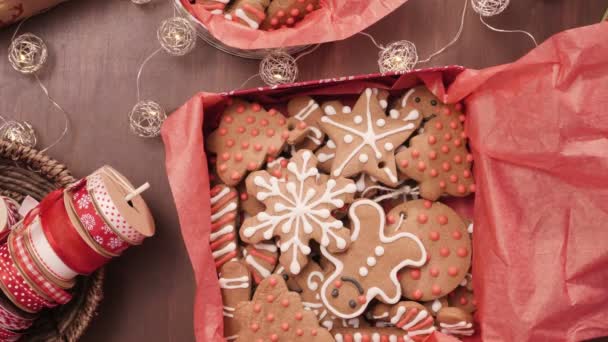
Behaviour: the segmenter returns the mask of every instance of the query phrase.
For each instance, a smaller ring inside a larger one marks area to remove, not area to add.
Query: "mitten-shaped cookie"
[[[256,194],[256,198],[265,204],[267,210],[245,220],[240,231],[241,239],[248,243],[256,243],[276,237],[280,239],[281,255],[279,261],[291,274],[298,274],[308,261],[308,256],[311,251],[309,244],[311,239],[316,241],[322,246],[333,252],[343,251],[348,247],[350,231],[331,215],[332,210],[339,208],[352,201],[356,188],[354,181],[343,178],[334,178],[321,182],[322,177],[316,168],[317,160],[310,150],[300,150],[293,156],[288,164],[286,177],[278,178],[271,175],[266,171],[259,171],[252,174],[247,178],[247,189],[249,194]]]
[[[261,169],[267,160],[267,156],[274,157],[280,154],[289,135],[286,125],[287,121],[285,117],[277,111],[273,109],[266,111],[258,104],[248,104],[241,101],[235,101],[222,115],[219,127],[207,139],[207,146],[210,151],[216,154],[217,172],[221,180],[230,187],[239,183],[249,172]]]
[[[417,127],[412,123],[407,123],[387,117],[374,90],[369,88],[364,91],[350,114],[339,114],[323,116],[320,123],[322,129],[336,145],[335,157],[332,164],[332,176],[337,177],[341,176],[348,177],[364,172],[385,184],[394,186],[398,183],[397,172],[395,162],[395,149],[407,140]]]
[[[349,215],[351,226],[351,246],[344,253],[332,253],[325,248],[321,248],[322,255],[332,263],[334,268],[324,282],[321,291],[321,298],[328,309],[336,316],[347,319],[361,315],[372,300],[377,299],[382,302],[390,304],[397,303],[401,297],[401,289],[396,273],[406,266],[420,267],[426,262],[426,253],[423,245],[419,238],[410,232],[395,232],[395,226],[386,227],[386,219],[384,211],[376,202],[366,199],[360,199],[351,204],[349,211]]]
[[[269,30],[276,29],[286,26],[292,26],[297,22],[303,19],[309,13],[319,8],[319,0],[273,0],[270,4],[267,11],[268,15],[263,23],[262,27]]]
[[[453,307],[448,307],[439,311],[436,318],[437,323],[440,332],[455,336],[470,336],[474,334],[473,317],[462,309]]]
[[[225,263],[236,258],[238,254],[237,236],[236,226],[238,206],[238,194],[234,189],[223,184],[218,184],[212,188],[210,192],[211,198],[211,220],[210,249],[215,260],[216,268],[220,268]]]
[[[462,123],[465,116],[445,106],[439,115],[431,119],[424,124],[424,133],[414,136],[410,141],[408,148],[397,154],[397,163],[399,170],[411,178],[420,182],[420,194],[424,199],[436,200],[443,194],[455,196],[465,196],[476,190],[471,170],[473,158],[467,147],[467,140]]]
[[[270,276],[276,267],[279,253],[277,247],[272,240],[248,245],[243,249],[243,254],[244,260],[251,273],[256,284],[259,284],[264,279]]]
[[[229,341],[236,339],[239,328],[238,324],[234,319],[235,307],[241,302],[250,300],[251,292],[251,280],[249,272],[242,262],[237,260],[226,262],[219,270],[219,282],[223,305],[224,327],[224,337]]]
[[[420,238],[425,247],[429,260],[421,267],[409,267],[401,271],[400,278],[401,286],[404,296],[409,299],[424,301],[429,301],[446,295],[458,286],[465,276],[470,267],[471,259],[471,242],[464,223],[457,213],[442,203],[425,200],[417,200],[407,202],[394,208],[388,215],[400,223],[398,231],[411,233]]]
[[[291,145],[295,145],[297,149],[307,149],[313,151],[322,145],[326,135],[319,129],[318,122],[323,115],[323,113],[317,102],[309,96],[301,96],[293,99],[288,102],[288,127],[290,134],[287,142]]]
[[[304,309],[299,295],[293,292],[289,292],[283,279],[278,275],[273,275],[259,284],[251,302],[242,302],[237,306],[235,317],[241,328],[238,334],[237,342],[268,341],[297,341],[302,340],[314,342],[333,342],[330,332],[318,326],[317,317],[311,312]]]
[[[371,312],[376,321],[386,322],[395,327],[406,331],[408,337],[415,341],[422,341],[435,330],[434,321],[433,317],[424,306],[418,303],[409,301],[405,301],[392,305],[381,303],[375,305]]]
[[[235,0],[233,4],[230,6],[229,11],[225,14],[225,18],[239,23],[248,26],[253,29],[258,29],[266,17],[266,10],[269,6],[270,0]]]

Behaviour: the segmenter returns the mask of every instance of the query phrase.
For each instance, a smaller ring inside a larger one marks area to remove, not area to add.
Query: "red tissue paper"
[[[295,95],[352,97],[368,86],[398,91],[423,83],[447,102],[465,101],[467,115],[466,128],[475,159],[474,170],[477,186],[473,209],[470,198],[452,203],[462,212],[473,212],[475,223],[473,265],[478,310],[476,316],[478,333],[467,341],[577,341],[608,335],[608,174],[608,39],[608,22],[567,31],[556,35],[516,62],[482,70],[470,70],[454,67],[419,70],[402,75],[387,74],[350,77],[220,94],[199,93],[170,116],[163,126],[162,133],[166,149],[166,168],[179,216],[183,236],[194,270],[197,286],[194,311],[195,336],[199,342],[222,341],[222,306],[214,262],[209,249],[210,213],[209,183],[203,133],[211,131],[230,96],[239,96],[268,105],[276,105]],[[438,332],[429,337],[429,342],[447,342],[457,340]]]

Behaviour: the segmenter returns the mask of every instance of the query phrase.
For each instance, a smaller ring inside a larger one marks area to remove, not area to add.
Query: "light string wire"
[[[52,143],[48,146],[39,151],[42,153],[45,152],[57,145],[67,134],[69,130],[69,115],[54,99],[50,94],[47,87],[43,83],[39,78],[37,73],[33,73],[36,79],[38,84],[46,96],[49,101],[62,113],[64,120],[64,128],[60,136]],[[11,42],[15,40],[17,34],[22,26],[27,20],[27,18],[19,23],[16,28],[11,38]],[[2,117],[3,122],[7,121]]]
[[[481,22],[487,27],[493,31],[503,33],[521,33],[527,35],[533,42],[535,46],[539,46],[534,36],[530,33],[524,30],[512,30],[500,29],[492,26],[485,21],[483,16],[480,13],[479,17]]]
[[[141,64],[138,70],[137,76],[136,79],[137,101],[138,102],[141,100],[140,95],[140,83],[143,70],[146,64],[157,54],[161,51],[162,51],[162,47],[156,50],[149,55]]]

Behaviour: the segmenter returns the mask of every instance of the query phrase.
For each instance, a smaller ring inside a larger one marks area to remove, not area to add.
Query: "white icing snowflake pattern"
[[[308,261],[306,256],[310,254],[309,240],[313,239],[329,250],[336,252],[342,251],[348,246],[350,233],[343,223],[332,216],[331,211],[342,207],[348,202],[352,202],[356,187],[354,182],[345,178],[330,179],[328,175],[319,174],[317,167],[317,159],[310,150],[301,150],[294,155],[287,166],[286,177],[279,179],[264,171],[255,172],[247,178],[247,186],[249,193],[257,193],[256,197],[266,205],[267,210],[245,220],[241,229],[241,238],[248,243],[256,243],[278,237],[281,242],[280,248],[282,253],[278,261],[292,274],[298,274]]]
[[[77,201],[78,208],[80,209],[84,209],[88,208],[91,202],[91,196],[87,194],[86,195],[80,196]]]
[[[91,230],[95,227],[96,222],[94,216],[90,214],[83,214],[80,219],[81,222],[86,229],[90,231]]]

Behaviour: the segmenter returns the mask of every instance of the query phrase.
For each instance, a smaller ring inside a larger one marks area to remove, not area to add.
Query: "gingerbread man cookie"
[[[268,14],[262,26],[265,29],[272,30],[293,25],[304,18],[309,13],[319,8],[319,0],[273,0],[268,8]]]
[[[476,190],[471,170],[473,158],[467,147],[467,139],[463,127],[464,115],[445,105],[439,114],[424,124],[424,133],[414,136],[409,143],[409,148],[397,154],[397,159],[399,170],[420,183],[420,193],[422,197],[431,200],[436,200],[443,194],[455,196],[465,196]]]
[[[248,26],[253,29],[258,29],[266,17],[266,10],[268,7],[271,0],[235,0],[235,2],[230,6],[229,11],[225,14],[225,18],[239,23]]]
[[[234,319],[235,307],[241,302],[250,300],[251,292],[251,280],[249,272],[241,261],[234,260],[226,263],[219,269],[219,282],[223,305],[224,327],[224,336],[227,341],[235,340],[238,336],[237,335],[239,328],[237,323]]]
[[[398,302],[401,297],[401,288],[396,274],[403,268],[408,266],[419,267],[425,263],[427,257],[425,249],[419,238],[410,232],[395,232],[395,227],[386,227],[386,220],[384,211],[376,202],[366,199],[360,199],[351,204],[349,211],[349,216],[351,223],[351,246],[345,252],[336,254],[332,253],[325,248],[321,247],[322,255],[332,263],[334,268],[324,282],[321,291],[321,298],[328,309],[336,316],[347,319],[361,315],[372,300],[377,299],[382,302],[392,304]]]
[[[336,145],[336,153],[332,165],[332,176],[337,177],[341,176],[348,177],[364,172],[374,177],[384,184],[395,186],[398,182],[395,160],[395,149],[407,140],[417,127],[412,123],[407,123],[387,117],[374,90],[367,88],[357,102],[351,114],[338,114],[330,116],[322,116],[320,124],[322,129]]]
[[[211,220],[210,249],[215,260],[216,268],[220,268],[225,263],[236,258],[239,252],[238,251],[236,226],[238,205],[238,194],[234,189],[223,184],[218,184],[212,188],[210,192],[211,198]]]
[[[219,177],[226,185],[233,186],[239,183],[249,172],[261,169],[267,160],[267,156],[274,157],[278,156],[281,152],[289,135],[287,128],[287,119],[277,111],[273,109],[266,111],[258,104],[250,104],[240,101],[234,101],[232,105],[228,107],[222,116],[219,128],[208,137],[207,144],[209,150],[217,155],[216,169]]]
[[[270,341],[296,341],[329,342],[333,341],[331,334],[326,330],[320,327],[313,312],[304,309],[299,294],[289,291],[284,281],[279,275],[273,275],[260,283],[251,302],[242,302],[237,307],[235,317],[241,328],[238,334],[237,342]]]
[[[470,314],[459,308],[449,307],[439,311],[436,318],[438,323],[439,331],[445,334],[456,336],[472,336],[474,333],[473,318]]]
[[[264,279],[270,276],[274,270],[277,264],[278,254],[278,248],[272,240],[267,242],[263,242],[247,245],[243,250],[243,254],[244,260],[252,274],[255,283],[258,284]]]
[[[389,214],[392,220],[400,222],[398,230],[411,233],[419,237],[426,249],[429,260],[421,267],[402,269],[400,280],[404,296],[409,299],[424,301],[428,301],[445,296],[459,285],[469,269],[471,262],[471,242],[464,223],[457,213],[442,203],[425,200],[417,200],[407,202],[394,208]]]
[[[290,131],[290,135],[287,141],[290,145],[295,145],[297,149],[308,149],[312,151],[316,150],[323,142],[325,138],[325,134],[319,129],[318,122],[323,115],[323,113],[317,102],[309,96],[301,96],[293,99],[288,102],[288,111],[289,115],[288,124],[288,128]]]
[[[390,110],[389,115],[394,118],[405,120],[408,116],[412,119],[427,119],[438,115],[447,105],[441,103],[439,99],[424,86],[417,86],[407,91],[395,104],[395,108]]]
[[[371,311],[372,318],[378,321],[391,323],[390,325],[403,330],[407,332],[407,336],[412,340],[417,341],[422,341],[429,335],[435,331],[433,316],[428,312],[424,306],[415,302],[408,301],[398,303],[394,305],[390,305],[382,303],[377,304]]]
[[[339,208],[352,201],[356,188],[353,181],[343,178],[334,178],[321,182],[320,174],[316,168],[317,160],[310,150],[300,150],[292,157],[287,167],[287,177],[278,178],[271,175],[266,171],[257,171],[247,178],[247,189],[249,194],[256,194],[256,198],[265,204],[267,210],[247,219],[241,227],[240,236],[245,243],[256,243],[278,237],[281,242],[280,246],[281,254],[279,261],[291,274],[298,274],[308,261],[310,252],[309,241],[313,239],[333,253],[345,250],[349,243],[349,232],[342,223],[331,215],[332,210]]]

